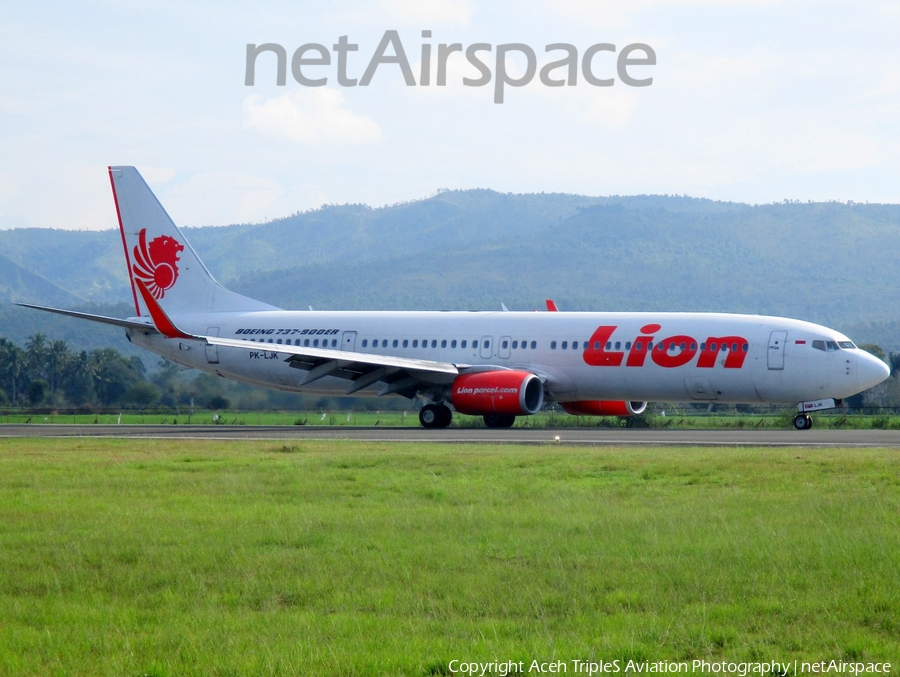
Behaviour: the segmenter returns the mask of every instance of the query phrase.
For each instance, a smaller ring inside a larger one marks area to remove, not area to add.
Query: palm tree
[[[68,363],[71,359],[71,355],[67,343],[63,340],[54,340],[45,351],[47,372],[51,393],[56,393],[61,376],[65,370]]]

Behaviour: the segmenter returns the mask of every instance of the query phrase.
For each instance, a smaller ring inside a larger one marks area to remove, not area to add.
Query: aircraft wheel
[[[452,420],[452,413],[449,407],[445,405],[441,404],[436,406],[439,416],[439,424],[435,427],[442,428],[446,428],[451,424]]]
[[[511,428],[515,422],[516,418],[514,415],[493,414],[485,414],[483,418],[485,425],[490,428]]]
[[[439,406],[431,404],[422,407],[419,412],[419,419],[422,426],[427,429],[445,427],[441,425],[442,418]]]
[[[812,419],[808,415],[802,414],[798,414],[793,420],[794,427],[798,430],[809,430],[812,426]]]

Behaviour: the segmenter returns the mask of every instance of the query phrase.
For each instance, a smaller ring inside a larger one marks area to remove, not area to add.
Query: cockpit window
[[[836,351],[842,349],[848,349],[855,348],[855,345],[851,341],[846,341],[836,342],[838,341],[812,340],[812,347],[815,349],[828,352]]]

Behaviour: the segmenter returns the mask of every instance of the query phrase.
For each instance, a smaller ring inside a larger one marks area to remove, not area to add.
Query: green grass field
[[[900,662],[900,453],[894,450],[658,449],[302,443],[297,444],[190,441],[0,440],[0,672],[4,675],[447,675],[449,661],[618,659],[857,660]]]

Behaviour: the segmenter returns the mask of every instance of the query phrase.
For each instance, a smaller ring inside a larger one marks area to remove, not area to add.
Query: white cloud
[[[174,178],[176,174],[175,170],[171,168],[154,167],[142,165],[139,169],[142,175],[148,183],[157,184],[166,183]]]
[[[464,26],[469,24],[473,13],[472,4],[467,0],[381,0],[373,3],[367,3],[359,7],[339,14],[344,18],[355,21],[366,22],[376,21],[380,24],[386,21],[426,29],[441,25],[451,25]]]
[[[346,144],[350,145],[374,142],[381,139],[381,130],[378,124],[367,116],[355,114],[347,108],[345,96],[338,90],[326,88],[301,88],[283,95],[265,100],[259,95],[251,95],[244,100],[244,108],[247,124],[267,135],[305,144],[320,145]]]
[[[219,225],[253,221],[281,216],[284,209],[279,203],[284,191],[279,183],[269,178],[245,174],[236,174],[224,172],[206,172],[196,175],[184,183],[158,195],[177,224],[186,226]]]
[[[393,14],[414,23],[428,23],[466,25],[471,17],[472,9],[468,0],[382,0],[379,4],[384,12],[389,16]]]
[[[776,0],[630,0],[626,2],[619,0],[554,0],[550,3],[552,11],[559,12],[578,21],[608,27],[619,27],[628,23],[631,18],[650,10],[667,9],[679,9],[703,7],[718,7],[731,10],[759,6],[774,6]]]

